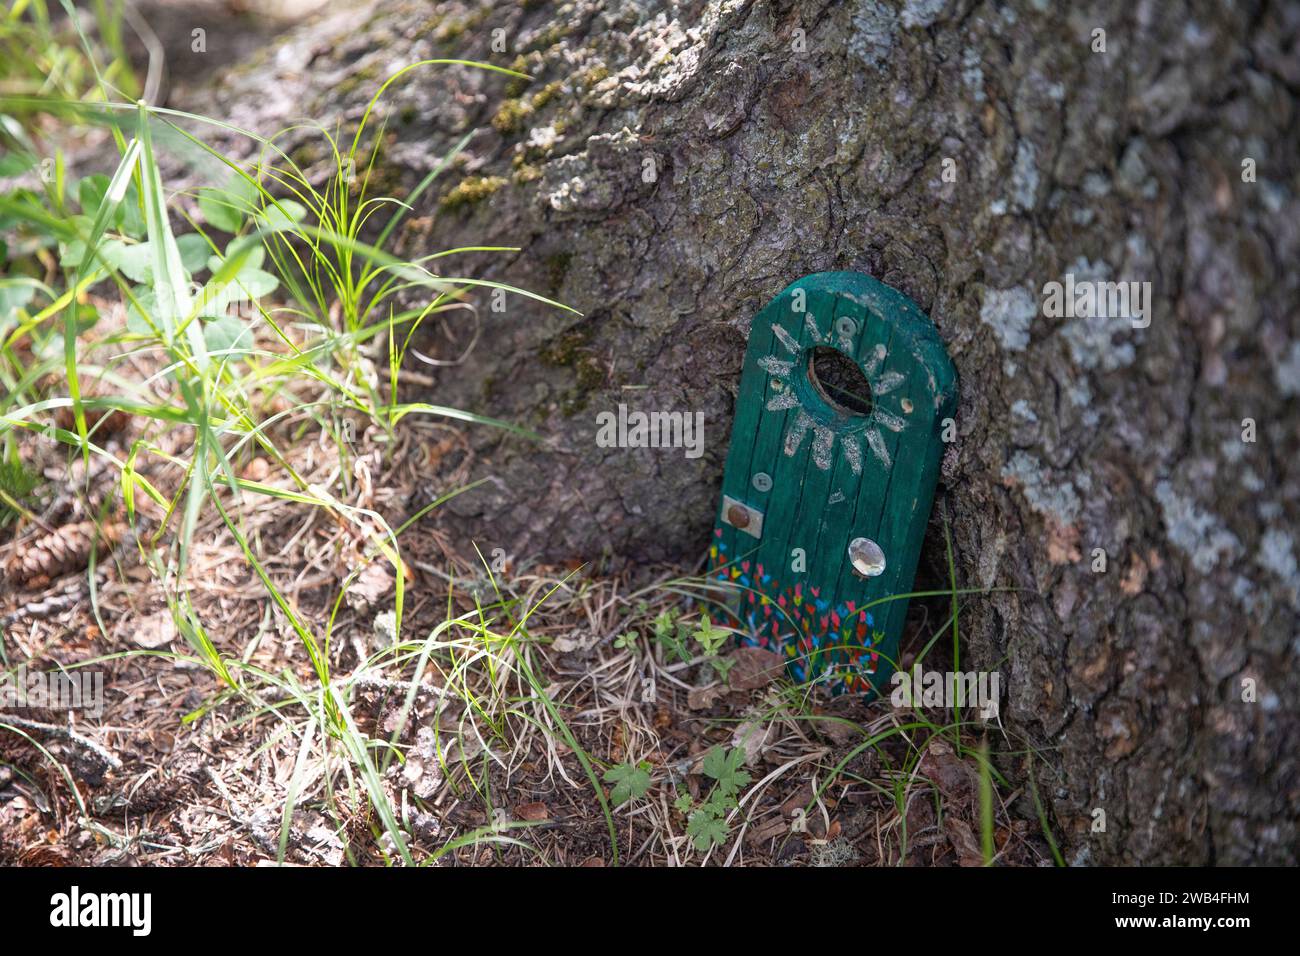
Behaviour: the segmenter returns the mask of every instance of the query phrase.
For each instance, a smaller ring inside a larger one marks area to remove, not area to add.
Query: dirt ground
[[[656,616],[698,614],[691,569],[639,569],[636,578],[593,577],[582,568],[494,565],[468,541],[450,541],[428,515],[400,534],[407,571],[400,639],[392,632],[396,585],[389,566],[364,559],[353,531],[315,508],[249,496],[238,519],[274,584],[322,639],[322,654],[360,734],[372,741],[383,789],[417,862],[444,865],[610,865],[687,865],[981,865],[978,742],[987,738],[996,759],[1022,770],[1029,756],[990,724],[900,708],[795,686],[757,649],[732,648],[726,682],[702,659],[672,660],[652,637]],[[320,684],[306,649],[216,513],[202,516],[187,582],[194,616],[236,682],[231,687],[196,650],[196,634],[180,631],[138,543],[159,517],[139,513],[134,531],[124,522],[114,475],[32,435],[22,452],[45,476],[26,515],[1,533],[0,562],[6,570],[0,608],[7,673],[72,669],[103,674],[102,710],[0,710],[0,863],[122,865],[381,864],[394,858],[392,844],[342,742],[320,733]],[[477,472],[461,432],[440,424],[410,423],[386,446],[372,428],[352,448],[351,503],[384,515],[394,527]],[[699,801],[710,784],[700,763],[714,745],[741,750],[748,779],[727,819],[726,841],[701,851],[687,833],[686,794]],[[1044,865],[1053,860],[1031,793],[1001,788],[993,777],[993,859],[999,864]],[[614,840],[599,797],[611,794],[606,769],[629,761],[647,767],[652,783],[643,797],[611,808]],[[315,482],[336,478],[340,459],[326,441],[305,439],[294,444],[293,467]],[[931,607],[916,603],[904,666],[932,636]],[[137,424],[104,422],[106,449],[125,458]],[[243,460],[243,473],[272,485],[283,481],[262,458]],[[174,467],[158,461],[140,464],[162,488],[179,478]],[[396,733],[395,747],[385,769],[380,744]]]

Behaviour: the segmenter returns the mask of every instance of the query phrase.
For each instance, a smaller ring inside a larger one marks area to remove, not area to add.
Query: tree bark
[[[545,448],[482,427],[472,432],[478,471],[498,480],[452,503],[445,518],[488,550],[609,562],[694,561],[708,544],[750,317],[789,282],[811,271],[860,270],[904,291],[933,318],[960,374],[958,437],[946,456],[937,507],[950,517],[961,587],[1004,588],[964,604],[960,634],[972,666],[1002,670],[1009,749],[1038,751],[1036,785],[1070,863],[1295,863],[1297,831],[1297,501],[1300,210],[1296,94],[1300,81],[1300,12],[1295,4],[1185,2],[991,3],[950,0],[815,2],[395,2],[317,19],[211,87],[184,92],[185,103],[267,133],[302,118],[351,124],[384,77],[416,59],[456,56],[524,67],[532,84],[458,67],[423,68],[390,90],[381,189],[403,197],[462,135],[477,128],[456,171],[418,204],[399,240],[407,256],[465,245],[519,245],[518,255],[465,255],[455,267],[557,297],[581,317],[511,297],[500,314],[479,296],[479,342],[461,365],[438,372],[432,400],[516,421],[549,436]],[[598,448],[596,414],[618,406],[705,413],[706,453]],[[1065,277],[1152,283],[1150,324],[1044,315],[1043,286]],[[440,358],[456,356],[472,331],[462,318],[426,345]]]

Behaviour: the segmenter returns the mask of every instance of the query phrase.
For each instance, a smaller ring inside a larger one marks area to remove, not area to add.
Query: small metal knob
[[[729,523],[735,527],[743,529],[747,527],[750,521],[750,517],[748,511],[743,507],[739,505],[731,505],[727,512],[727,519]]]

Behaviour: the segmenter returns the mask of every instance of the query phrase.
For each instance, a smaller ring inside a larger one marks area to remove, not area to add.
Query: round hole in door
[[[858,364],[838,349],[819,345],[810,351],[808,361],[808,377],[818,395],[839,413],[852,416],[865,416],[871,413],[873,405],[870,384]]]

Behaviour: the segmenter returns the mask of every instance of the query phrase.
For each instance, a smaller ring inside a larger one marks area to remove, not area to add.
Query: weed
[[[687,832],[697,850],[703,852],[725,843],[730,833],[727,815],[738,806],[737,792],[750,781],[750,775],[742,769],[745,759],[744,751],[739,748],[727,748],[715,746],[707,752],[701,765],[701,772],[715,781],[706,799],[696,805],[689,794],[682,794],[675,804],[677,810],[688,815]]]
[[[212,705],[234,698],[283,720],[286,701],[301,707],[299,759],[282,820],[279,856],[284,855],[292,812],[315,754],[329,766],[341,755],[348,803],[365,794],[384,854],[411,864],[410,830],[387,795],[385,776],[390,759],[402,757],[401,724],[386,740],[373,740],[353,715],[358,685],[380,664],[415,667],[404,713],[410,713],[424,668],[435,666],[466,701],[466,730],[479,739],[510,741],[512,723],[558,735],[586,767],[590,783],[603,803],[595,772],[533,670],[526,618],[505,598],[470,615],[452,615],[420,643],[402,637],[405,569],[395,529],[350,486],[351,468],[342,467],[332,488],[307,479],[277,437],[289,421],[315,426],[346,461],[355,417],[376,424],[390,439],[409,416],[436,416],[528,433],[518,427],[455,409],[398,399],[401,368],[415,333],[429,317],[471,307],[465,293],[478,286],[551,301],[507,285],[434,273],[431,266],[457,249],[403,261],[383,248],[406,213],[455,159],[464,139],[402,200],[367,195],[384,132],[369,129],[376,104],[389,85],[419,66],[456,65],[514,75],[489,64],[437,59],[409,65],[380,85],[348,142],[320,128],[332,171],[320,186],[271,138],[258,137],[209,118],[130,103],[111,72],[97,74],[98,103],[68,97],[77,83],[3,104],[0,127],[7,142],[5,176],[43,169],[42,153],[17,118],[35,110],[107,126],[120,153],[114,173],[69,180],[59,151],[38,186],[0,194],[0,221],[18,240],[0,251],[17,266],[0,284],[0,374],[8,387],[0,405],[0,433],[7,449],[0,477],[0,507],[13,509],[32,490],[22,463],[14,461],[12,437],[24,431],[56,440],[114,470],[143,564],[153,571],[180,634],[224,688]],[[197,528],[213,514],[309,658],[314,687],[222,654],[192,601],[190,582]],[[247,522],[258,500],[322,510],[360,544],[323,633],[278,585]],[[350,678],[339,679],[331,656],[330,631],[344,592],[374,560],[390,564],[395,591],[391,646]],[[178,208],[163,186],[157,143],[165,132],[168,143],[217,160],[226,178],[202,183],[188,194],[193,206]],[[262,152],[252,164],[235,163],[186,128],[197,124],[251,137]],[[121,458],[95,438],[102,412],[126,411],[137,425]],[[289,478],[286,486],[243,476],[236,461],[255,452],[271,460]],[[439,760],[456,760],[465,783],[481,791],[486,783],[460,733],[457,747],[439,750]],[[144,382],[113,371],[122,361],[149,358],[160,371]],[[482,198],[505,181],[458,186],[462,200]],[[126,321],[97,335],[115,297]],[[66,383],[67,395],[42,394],[51,372]],[[390,209],[374,243],[362,242],[362,232]],[[259,411],[277,396],[289,399],[284,410],[263,418]],[[473,687],[480,668],[488,671],[490,701]],[[50,414],[69,411],[67,427],[49,424]],[[79,383],[88,375],[102,386],[89,393]],[[340,799],[330,785],[327,806]]]
[[[613,766],[602,776],[605,782],[613,784],[613,788],[610,793],[610,800],[616,805],[644,797],[651,787],[650,764],[644,761],[636,764],[626,763]]]
[[[36,488],[39,482],[37,476],[30,471],[22,460],[18,457],[16,448],[11,448],[0,457],[0,529],[11,523],[24,511],[24,501]]]
[[[679,621],[677,609],[669,607],[659,614],[653,622],[653,631],[655,642],[660,649],[666,663],[674,660],[688,664],[692,659],[689,644],[690,627],[684,622]]]
[[[704,658],[712,667],[723,681],[726,681],[734,661],[720,656],[719,652],[727,641],[734,636],[735,632],[729,629],[714,627],[708,615],[704,613],[692,633],[692,637],[702,650]]]

